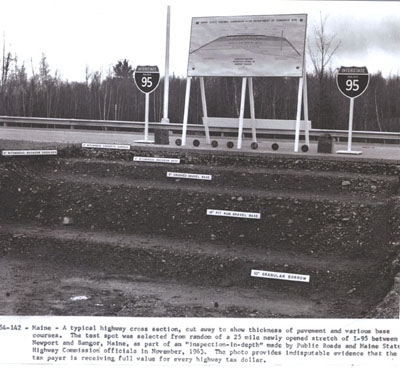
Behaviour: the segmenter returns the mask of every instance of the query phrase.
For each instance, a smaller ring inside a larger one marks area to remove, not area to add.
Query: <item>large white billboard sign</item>
[[[225,17],[202,17],[192,18],[191,35],[188,68],[188,76],[240,76],[244,77],[259,76],[285,76],[302,77],[307,19],[307,14],[290,15],[245,16]]]

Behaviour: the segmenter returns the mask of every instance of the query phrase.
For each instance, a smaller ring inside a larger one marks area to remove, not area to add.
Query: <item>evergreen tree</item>
[[[113,67],[114,75],[116,78],[133,79],[133,75],[134,71],[132,67],[129,63],[127,59],[122,60],[119,60],[117,64]]]

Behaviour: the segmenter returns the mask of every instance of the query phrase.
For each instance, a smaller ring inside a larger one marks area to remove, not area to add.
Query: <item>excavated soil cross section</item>
[[[109,152],[68,147],[60,150],[57,158],[2,158],[0,165],[1,181],[0,202],[0,273],[4,297],[0,299],[0,314],[165,316],[299,317],[365,317],[382,300],[392,286],[396,267],[395,257],[399,250],[398,181],[398,166],[380,162],[375,163],[231,155],[185,152],[158,152],[156,156],[181,158],[181,164],[134,162],[133,156],[155,156],[153,150]],[[252,269],[310,276],[309,283],[252,277]],[[258,213],[259,219],[206,215],[208,209]],[[168,177],[170,172],[209,175],[211,181]]]

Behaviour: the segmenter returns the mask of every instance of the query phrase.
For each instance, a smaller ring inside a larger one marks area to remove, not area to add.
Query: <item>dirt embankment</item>
[[[170,150],[156,153],[152,150],[122,151],[114,152],[61,147],[58,157],[3,158],[0,163],[1,176],[0,249],[7,288],[7,298],[0,306],[4,313],[43,314],[182,316],[333,317],[394,316],[399,308],[380,305],[379,313],[373,311],[393,286],[394,274],[399,271],[395,258],[399,250],[398,182],[399,168],[391,164],[267,156],[199,153]],[[309,283],[250,277],[251,269],[309,275]],[[260,219],[208,216],[207,209],[260,213]],[[181,158],[180,165],[133,162],[133,156],[156,156]],[[212,175],[212,181],[166,177],[171,172]],[[77,301],[70,299],[83,293],[88,299]]]

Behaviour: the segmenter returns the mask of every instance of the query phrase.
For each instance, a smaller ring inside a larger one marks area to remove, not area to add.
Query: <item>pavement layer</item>
[[[0,127],[0,139],[2,143],[1,149],[13,149],[12,143],[6,141],[27,141],[27,149],[52,144],[70,144],[93,143],[116,144],[128,144],[134,147],[147,147],[151,150],[157,151],[161,148],[165,150],[188,150],[208,152],[213,152],[217,151],[229,155],[248,155],[261,156],[268,155],[305,158],[354,161],[385,162],[393,164],[400,164],[400,148],[398,144],[358,143],[352,143],[352,150],[363,152],[358,155],[335,153],[340,150],[347,150],[347,142],[335,143],[331,154],[318,153],[318,142],[311,142],[308,152],[302,152],[301,147],[305,142],[300,142],[299,152],[294,152],[294,140],[258,140],[258,150],[251,149],[251,138],[244,139],[242,149],[236,149],[236,137],[219,137],[211,138],[218,141],[218,147],[214,148],[207,143],[204,137],[194,136],[188,136],[185,147],[175,145],[175,140],[182,136],[169,134],[170,145],[159,145],[134,142],[143,139],[143,134],[122,132],[105,132],[93,131],[34,129]],[[279,149],[275,151],[271,147],[273,143],[279,143]],[[233,142],[234,147],[230,149],[226,146],[229,141]],[[193,144],[193,140],[198,140],[200,144],[197,148]],[[155,139],[151,133],[149,139]]]

